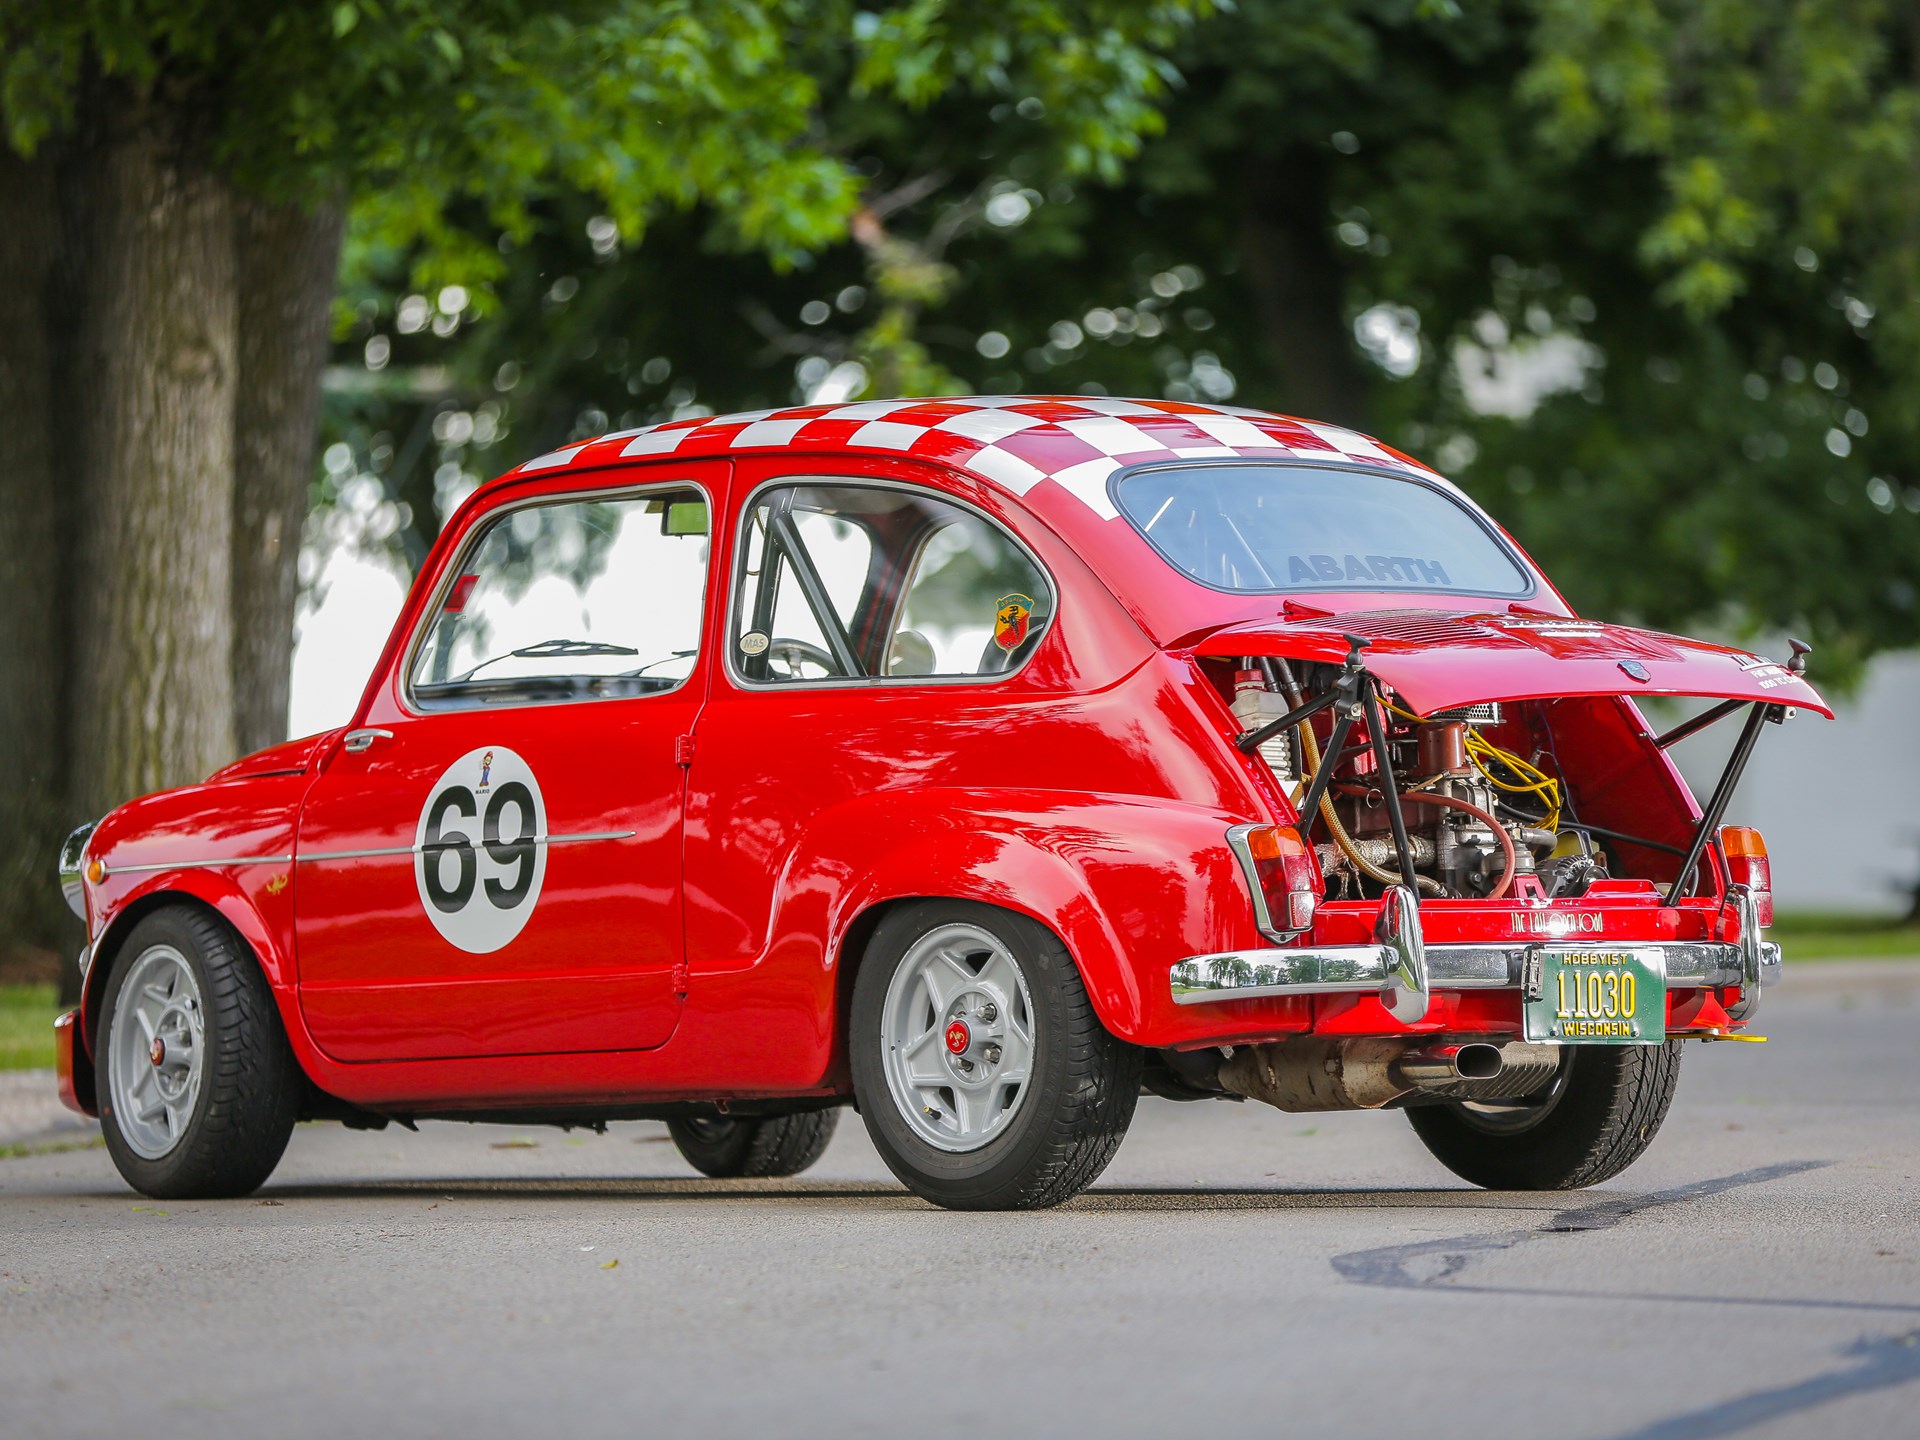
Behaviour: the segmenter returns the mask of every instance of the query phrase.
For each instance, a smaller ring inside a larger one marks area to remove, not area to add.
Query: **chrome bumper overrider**
[[[1174,963],[1169,974],[1173,1000],[1186,1005],[1286,996],[1384,992],[1394,997],[1396,1019],[1424,1016],[1432,989],[1528,989],[1531,956],[1548,945],[1558,952],[1631,949],[1660,955],[1669,984],[1682,987],[1740,986],[1743,999],[1728,1012],[1737,1020],[1751,1017],[1762,991],[1779,982],[1783,972],[1780,946],[1761,940],[1751,898],[1737,887],[1727,901],[1739,914],[1741,942],[1640,942],[1623,938],[1615,944],[1564,944],[1550,939],[1519,944],[1423,944],[1416,907],[1407,903],[1377,930],[1397,929],[1372,944],[1293,949],[1265,949],[1195,956]]]

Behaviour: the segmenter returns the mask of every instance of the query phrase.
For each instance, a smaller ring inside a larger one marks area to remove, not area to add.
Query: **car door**
[[[330,759],[305,801],[296,851],[296,930],[302,1015],[317,1044],[334,1059],[363,1062],[648,1049],[666,1042],[677,1022],[684,987],[681,892],[684,756],[705,689],[710,496],[725,474],[724,461],[675,467],[653,484],[535,495],[491,508],[470,520],[361,724]]]

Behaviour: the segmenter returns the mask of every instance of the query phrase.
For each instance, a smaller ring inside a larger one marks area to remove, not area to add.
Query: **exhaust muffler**
[[[1405,1040],[1369,1038],[1350,1039],[1311,1036],[1239,1048],[1220,1063],[1216,1079],[1225,1090],[1295,1113],[1356,1109],[1377,1109],[1413,1091],[1451,1091],[1468,1083],[1497,1080],[1512,1064],[1531,1071],[1546,1061],[1548,1074],[1555,1056],[1552,1048],[1511,1042],[1504,1045],[1484,1042],[1420,1047]]]

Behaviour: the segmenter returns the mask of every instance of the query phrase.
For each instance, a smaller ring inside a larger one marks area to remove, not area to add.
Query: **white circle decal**
[[[445,939],[463,951],[478,954],[493,952],[510,943],[523,929],[540,895],[547,858],[545,806],[538,783],[527,761],[506,747],[481,747],[455,761],[435,783],[421,814],[416,834],[415,875],[420,898],[426,915]]]

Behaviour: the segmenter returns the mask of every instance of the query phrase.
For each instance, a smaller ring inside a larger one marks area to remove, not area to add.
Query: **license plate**
[[[1574,1044],[1640,1044],[1664,1042],[1666,1035],[1666,980],[1661,952],[1655,949],[1606,949],[1542,946],[1539,997],[1524,1001],[1524,1027],[1526,1040]]]

